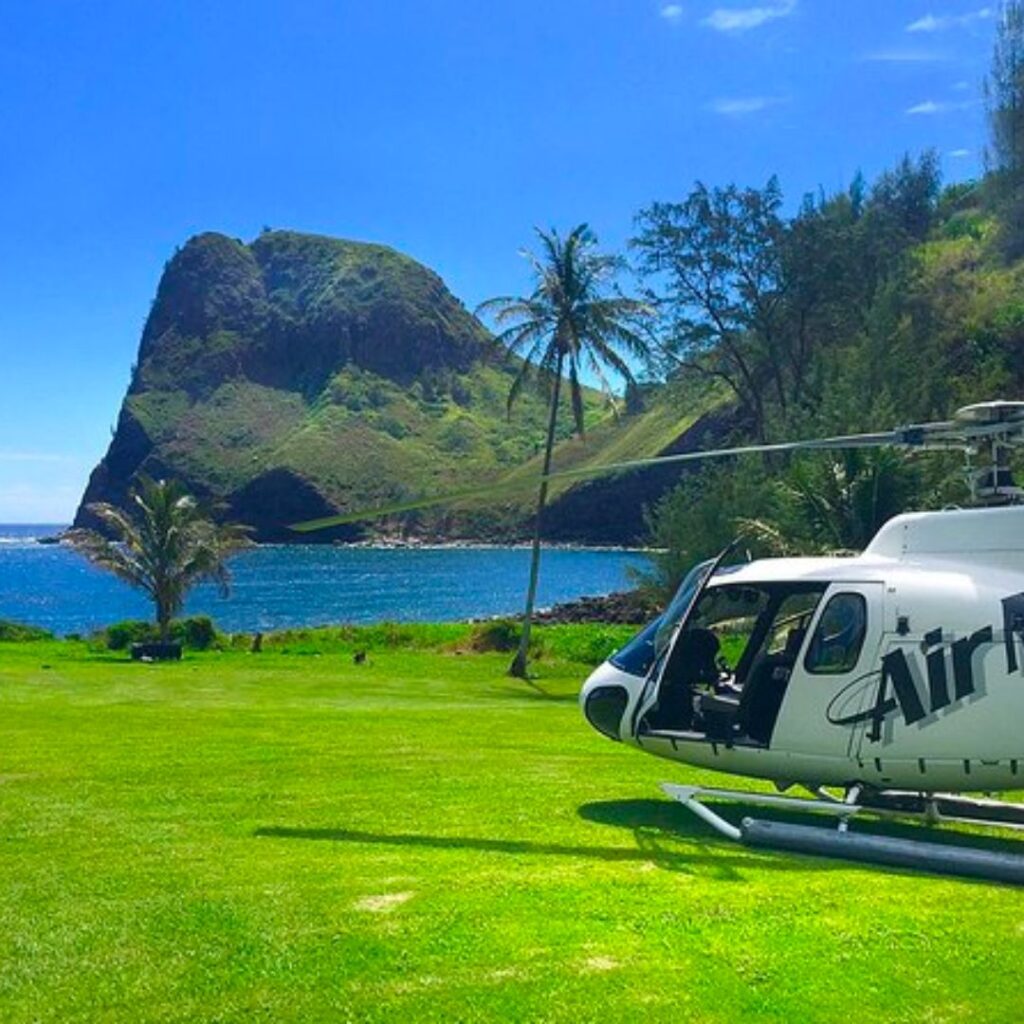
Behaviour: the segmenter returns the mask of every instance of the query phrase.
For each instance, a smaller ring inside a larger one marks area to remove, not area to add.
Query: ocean
[[[335,623],[362,623],[380,621],[443,621],[519,613],[524,598],[529,566],[528,548],[472,547],[378,549],[322,545],[264,545],[242,553],[230,563],[234,579],[233,594],[224,600],[211,585],[198,587],[189,598],[186,614],[209,614],[227,632],[260,631]],[[54,535],[64,528],[58,524],[0,526],[0,618],[40,626],[62,635],[89,632],[122,619],[151,617],[151,607],[144,597],[64,546],[37,544],[37,538]],[[538,597],[538,607],[627,588],[630,584],[629,568],[642,569],[649,563],[642,552],[554,548],[543,552]]]

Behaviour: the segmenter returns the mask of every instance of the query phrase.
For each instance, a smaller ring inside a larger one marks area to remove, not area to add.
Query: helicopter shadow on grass
[[[583,804],[578,809],[579,816],[586,821],[598,825],[616,827],[631,830],[639,854],[660,868],[695,874],[690,865],[698,863],[710,869],[709,873],[723,881],[744,881],[743,869],[778,871],[828,871],[839,867],[835,862],[822,859],[796,860],[773,851],[749,848],[726,839],[675,801],[651,799],[629,799],[614,801],[601,801]]]
[[[715,851],[743,850],[745,866],[759,868],[778,868],[782,865],[770,861],[782,859],[794,870],[855,869],[920,878],[923,872],[899,867],[746,847],[726,838],[675,801],[648,799],[595,802],[581,805],[578,814],[587,821],[631,829],[640,847],[665,847],[675,841],[699,843],[708,861],[717,858]],[[1024,856],[1024,838],[1014,839],[908,822],[869,818],[854,820],[850,830],[867,835],[875,835]],[[741,802],[715,803],[713,808],[734,824],[747,817],[768,819],[782,823],[812,826],[826,830],[835,828],[835,823],[815,813],[774,809],[766,816],[763,808]],[[1001,883],[978,878],[956,877],[958,882],[988,885]],[[733,862],[726,858],[723,871]]]
[[[549,703],[577,704],[579,700],[578,690],[563,693],[550,691],[545,689],[537,683],[530,681],[527,688],[506,688],[488,693],[489,699]]]
[[[255,829],[253,835],[258,838],[290,839],[439,850],[474,851],[503,855],[581,858],[616,863],[647,865],[664,870],[692,874],[710,874],[720,880],[744,881],[743,869],[792,871],[827,870],[835,866],[829,861],[798,863],[773,853],[717,843],[715,836],[682,808],[663,801],[636,800],[587,804],[579,809],[580,816],[593,823],[626,827],[632,829],[635,847],[552,843],[521,839],[509,839],[474,836],[444,836],[415,833],[383,833],[357,829],[268,826]]]

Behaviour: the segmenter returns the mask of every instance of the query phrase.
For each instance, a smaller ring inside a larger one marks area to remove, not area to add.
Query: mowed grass
[[[658,780],[730,781],[646,757],[600,738],[582,722],[574,698],[587,666],[553,661],[542,666],[541,693],[504,677],[505,656],[378,649],[360,666],[347,653],[192,653],[179,665],[146,666],[65,643],[0,645],[0,1021],[26,1021],[744,1021],[1013,1022],[1024,1016],[1024,890],[752,850],[731,844],[659,796]]]

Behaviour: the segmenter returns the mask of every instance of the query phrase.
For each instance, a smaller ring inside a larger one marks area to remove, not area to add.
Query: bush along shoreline
[[[385,622],[363,625],[339,625],[231,634],[221,633],[207,616],[197,616],[172,622],[171,635],[189,656],[339,655],[360,664],[371,659],[373,652],[399,651],[454,656],[506,655],[517,648],[521,638],[521,624],[515,619],[501,618],[478,622],[406,623]],[[638,625],[606,622],[566,622],[542,621],[531,635],[531,657],[543,661],[561,661],[596,666],[629,640]],[[69,651],[78,647],[94,654],[114,652],[128,658],[133,645],[149,642],[156,628],[149,622],[127,619],[85,637],[75,635],[61,638],[43,629],[0,621],[0,643],[57,645]]]

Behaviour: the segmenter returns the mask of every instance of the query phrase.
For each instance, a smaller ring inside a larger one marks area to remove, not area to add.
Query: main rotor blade
[[[559,471],[547,474],[547,481],[585,479],[659,466],[719,459],[745,455],[870,448],[890,445],[907,448],[938,447],[962,448],[974,437],[990,436],[991,426],[968,426],[951,422],[936,422],[905,427],[889,431],[806,440],[693,451]],[[529,480],[506,484],[497,483],[423,498],[407,500],[294,524],[288,529],[303,533],[370,520],[375,518],[481,498],[505,497],[535,489],[545,478],[539,475]]]
[[[807,451],[847,450],[888,446],[911,449],[918,448],[961,450],[970,447],[973,441],[990,438],[1002,429],[990,423],[970,424],[943,421],[909,426],[890,431],[840,436],[808,440],[701,450],[566,470],[549,474],[548,480],[579,479],[663,465],[710,460],[753,454],[792,453]]]
[[[541,480],[539,476],[528,481],[511,486],[504,486],[495,483],[485,487],[476,487],[423,498],[404,500],[386,505],[360,509],[354,511],[293,524],[287,528],[298,533],[313,532],[331,527],[350,524],[396,514],[448,504],[455,504],[465,500],[533,490]]]
[[[583,478],[658,466],[689,462],[696,462],[754,454],[782,453],[815,450],[833,450],[875,447],[890,444],[897,444],[896,431],[876,434],[854,435],[809,441],[787,442],[703,450],[658,456],[642,459],[559,471],[548,475],[550,480]]]

